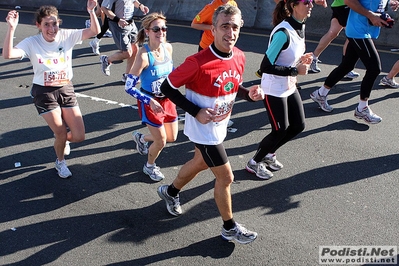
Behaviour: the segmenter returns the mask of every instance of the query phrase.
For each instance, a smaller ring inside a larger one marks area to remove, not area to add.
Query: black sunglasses
[[[155,33],[160,32],[158,31],[167,32],[167,29],[169,29],[165,26],[161,27],[157,26],[155,26],[152,28],[149,29],[151,30]]]

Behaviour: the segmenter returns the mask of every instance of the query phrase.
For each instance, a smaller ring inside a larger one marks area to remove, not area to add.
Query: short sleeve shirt
[[[23,58],[25,57],[29,58],[33,66],[34,76],[33,83],[43,86],[63,86],[71,82],[73,76],[72,67],[72,50],[75,44],[82,41],[82,30],[60,29],[57,34],[56,39],[52,42],[47,42],[43,37],[41,33],[30,37],[26,38],[16,45],[16,48],[23,50]]]
[[[114,10],[115,15],[126,20],[130,20],[133,19],[134,8],[134,4],[137,0],[103,0],[102,6],[106,8],[111,10],[114,3],[115,3],[115,12]]]

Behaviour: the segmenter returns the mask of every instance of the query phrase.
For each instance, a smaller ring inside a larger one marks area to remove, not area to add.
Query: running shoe
[[[152,165],[154,166],[149,167],[145,164],[144,163],[143,172],[146,174],[154,181],[156,181],[158,182],[164,179],[165,178],[163,174],[160,171],[160,167],[156,166],[156,164]]]
[[[246,168],[246,170],[251,173],[256,174],[256,176],[262,179],[268,180],[269,179],[273,176],[273,173],[267,169],[264,163],[262,162],[251,164],[251,160],[247,163]]]
[[[358,108],[355,109],[355,111],[354,116],[359,119],[362,119],[368,123],[372,124],[376,124],[381,122],[382,120],[382,118],[375,114],[374,114],[370,108],[371,107],[366,106],[366,107],[361,110],[363,111],[358,111]]]
[[[360,76],[360,74],[352,70],[353,71],[351,71],[345,75],[345,78],[352,79],[356,78]]]
[[[136,131],[132,133],[134,140],[136,143],[136,148],[139,153],[139,154],[143,155],[147,155],[148,153],[148,142],[143,143],[140,139],[144,135]]]
[[[92,40],[89,43],[89,44],[91,47],[94,54],[99,55],[100,55],[100,53],[99,48],[100,48],[99,44],[99,40],[96,38]]]
[[[102,55],[100,56],[101,68],[102,72],[107,76],[110,76],[110,63],[108,61],[108,56],[106,55]]]
[[[229,230],[227,230],[222,227],[222,230],[221,235],[223,239],[228,241],[235,240],[239,243],[243,244],[247,244],[253,242],[257,237],[257,233],[249,230],[237,223],[236,223],[235,227]]]
[[[128,74],[124,73],[123,72],[121,81],[124,83],[126,83],[127,77]]]
[[[166,204],[167,209],[169,213],[175,216],[178,216],[182,214],[182,210],[180,205],[179,196],[173,197],[169,196],[167,192],[168,186],[169,185],[163,185],[158,188],[157,192],[160,198],[164,200]]]
[[[308,72],[311,73],[317,73],[321,72],[321,70],[318,66],[318,59],[313,59],[310,65]]]
[[[333,107],[329,105],[327,100],[327,96],[321,96],[319,93],[318,89],[309,95],[314,102],[318,103],[321,109],[326,112],[331,112],[333,109]]]
[[[66,164],[65,160],[60,161],[59,162],[57,158],[55,164],[55,169],[57,170],[58,174],[61,178],[67,178],[71,176],[72,176],[72,174],[68,168]]]
[[[395,83],[397,82],[393,79],[395,78],[389,79],[389,78],[385,76],[386,77],[383,77],[380,81],[379,85],[387,86],[393,88],[399,88],[399,83]]]
[[[276,155],[275,155],[271,157],[264,157],[262,161],[263,162],[271,169],[275,171],[281,170],[283,168],[283,164],[279,162],[276,158]]]
[[[109,30],[107,30],[104,34],[103,36],[105,37],[109,37],[109,38],[113,37],[112,32]]]

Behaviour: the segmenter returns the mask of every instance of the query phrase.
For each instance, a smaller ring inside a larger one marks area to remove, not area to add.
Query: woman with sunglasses
[[[139,45],[142,45],[138,52],[137,57],[131,71],[128,76],[125,86],[126,92],[137,99],[138,110],[143,124],[146,125],[150,133],[146,135],[138,132],[133,132],[133,136],[136,143],[138,152],[142,155],[147,155],[148,159],[143,168],[143,172],[148,175],[154,181],[161,181],[164,177],[155,161],[166,144],[166,142],[173,142],[177,139],[178,125],[176,106],[160,92],[160,86],[169,73],[173,70],[172,52],[172,48],[171,44],[166,42],[166,35],[167,29],[165,16],[160,13],[151,13],[143,18],[137,41]],[[141,89],[135,88],[140,78],[141,82]],[[147,36],[148,42],[144,43]],[[152,143],[148,148],[148,142]]]
[[[305,31],[304,33],[306,19],[310,16],[313,5],[312,0],[287,0],[278,2],[273,13],[273,25],[275,25],[270,36],[269,45],[260,67],[262,74],[261,86],[265,95],[264,103],[272,130],[260,143],[254,156],[247,164],[246,169],[261,179],[270,179],[274,174],[267,167],[275,171],[280,170],[283,166],[276,158],[275,151],[305,129],[305,118],[302,101],[296,85],[297,79],[297,75],[306,75],[312,59],[311,53],[305,55]]]
[[[72,176],[63,156],[69,154],[69,142],[79,142],[85,139],[85,129],[83,120],[71,80],[73,76],[72,65],[72,50],[75,45],[83,40],[91,38],[100,32],[100,27],[94,10],[97,4],[97,0],[87,0],[87,10],[90,15],[91,24],[90,28],[80,29],[60,29],[61,20],[56,7],[52,6],[40,6],[35,15],[35,20],[39,33],[24,39],[14,47],[13,42],[15,31],[19,21],[19,13],[15,10],[10,11],[6,18],[8,26],[7,34],[4,40],[3,55],[5,59],[17,59],[29,58],[32,64],[34,74],[31,95],[35,106],[40,116],[43,117],[55,136],[54,149],[57,157],[55,167],[60,177],[65,178]]]

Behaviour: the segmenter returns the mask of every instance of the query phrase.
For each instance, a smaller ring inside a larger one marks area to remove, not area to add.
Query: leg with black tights
[[[372,39],[349,39],[349,43],[354,43],[354,47],[358,54],[360,59],[366,68],[366,72],[361,84],[360,91],[360,100],[366,100],[369,98],[376,79],[380,73],[382,68],[380,58],[377,50]]]
[[[275,97],[276,96],[265,95],[264,105],[267,110],[267,115],[268,115],[272,130],[260,143],[257,151],[253,159],[258,163],[269,153],[275,153],[277,149],[289,141],[305,129],[305,118],[302,100],[297,89],[295,93],[285,98]]]
[[[359,55],[356,51],[355,47],[353,47],[354,44],[349,41],[345,52],[345,56],[342,57],[342,60],[338,67],[335,68],[328,76],[325,81],[324,85],[329,88],[331,88],[337,84],[347,73],[354,69],[354,67],[359,59]]]

